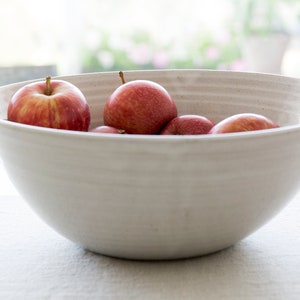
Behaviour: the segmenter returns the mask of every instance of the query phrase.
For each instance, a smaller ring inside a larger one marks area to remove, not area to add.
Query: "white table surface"
[[[0,299],[24,300],[47,299],[153,299],[257,299],[269,299],[300,300],[300,193],[287,205],[283,211],[262,228],[234,246],[218,253],[198,258],[164,262],[147,262],[123,260],[94,254],[83,249],[59,235],[41,221],[31,210],[12,186],[0,164]]]

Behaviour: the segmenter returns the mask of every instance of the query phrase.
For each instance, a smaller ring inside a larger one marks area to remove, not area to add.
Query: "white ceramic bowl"
[[[216,121],[233,114],[243,112],[253,112],[263,114],[281,125],[278,129],[210,136],[181,136],[105,135],[49,129],[13,123],[5,121],[8,101],[14,92],[25,83],[19,83],[0,88],[0,153],[12,181],[35,212],[47,223],[61,234],[88,249],[102,254],[131,259],[170,259],[190,257],[210,253],[227,247],[246,237],[268,221],[283,208],[298,190],[300,181],[300,79],[263,74],[197,70],[158,70],[154,71],[134,71],[125,73],[127,81],[135,79],[150,79],[162,84],[172,95],[178,106],[179,114],[194,113],[202,114]],[[102,122],[102,109],[107,98],[120,83],[117,72],[59,77],[77,85],[87,97],[92,113],[92,127]]]

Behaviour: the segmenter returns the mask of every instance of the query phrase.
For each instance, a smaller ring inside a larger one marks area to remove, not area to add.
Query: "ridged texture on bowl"
[[[278,129],[247,133],[230,134],[215,136],[180,136],[100,135],[93,133],[84,133],[53,130],[0,121],[0,152],[12,180],[23,196],[42,219],[63,235],[86,248],[103,254],[134,259],[170,259],[188,257],[214,252],[229,246],[248,235],[267,222],[298,192],[300,176],[300,128],[298,124],[300,112],[300,80],[280,76],[259,74],[193,70],[170,71],[149,71],[125,72],[127,81],[135,79],[151,79],[163,85],[172,95],[178,106],[180,114],[187,113],[202,114],[216,121],[235,113],[244,112],[260,113],[285,126]],[[93,127],[102,123],[102,110],[106,99],[119,84],[118,73],[96,73],[61,78],[76,84],[86,96],[91,106]],[[1,103],[0,114],[4,118],[9,97],[22,83],[0,88]]]

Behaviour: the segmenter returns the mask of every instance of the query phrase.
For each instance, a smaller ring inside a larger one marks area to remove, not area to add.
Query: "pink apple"
[[[103,133],[119,134],[123,134],[126,132],[123,130],[121,130],[111,126],[100,125],[102,126],[98,126],[90,130],[90,132]]]
[[[198,115],[184,115],[173,118],[166,126],[165,126],[161,132],[161,135],[196,135],[207,134],[214,125],[214,123],[206,117]]]
[[[82,131],[88,131],[90,123],[90,111],[89,106],[82,92],[75,86],[67,81],[59,80],[52,80],[48,76],[45,81],[39,81],[28,84],[19,89],[12,97],[8,106],[7,119],[10,121],[26,124],[44,127]]]
[[[251,113],[240,113],[242,114],[237,114],[229,117],[216,124],[210,131],[209,133],[212,134],[229,133],[233,132],[252,131],[258,130],[275,128],[280,127],[276,123],[262,115]]]
[[[116,89],[108,99],[104,107],[103,115],[104,125],[122,129],[129,134],[158,134],[162,128],[172,119],[177,116],[177,109],[173,100],[165,88],[155,82],[147,80],[135,80],[125,83],[122,72],[120,72],[123,84]]]

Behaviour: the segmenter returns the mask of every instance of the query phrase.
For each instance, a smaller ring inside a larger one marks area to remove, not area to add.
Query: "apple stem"
[[[46,89],[45,94],[49,96],[50,96],[52,91],[51,90],[51,76],[47,76],[46,79]]]
[[[125,84],[124,74],[121,70],[119,73],[119,76],[121,79],[122,84]]]

